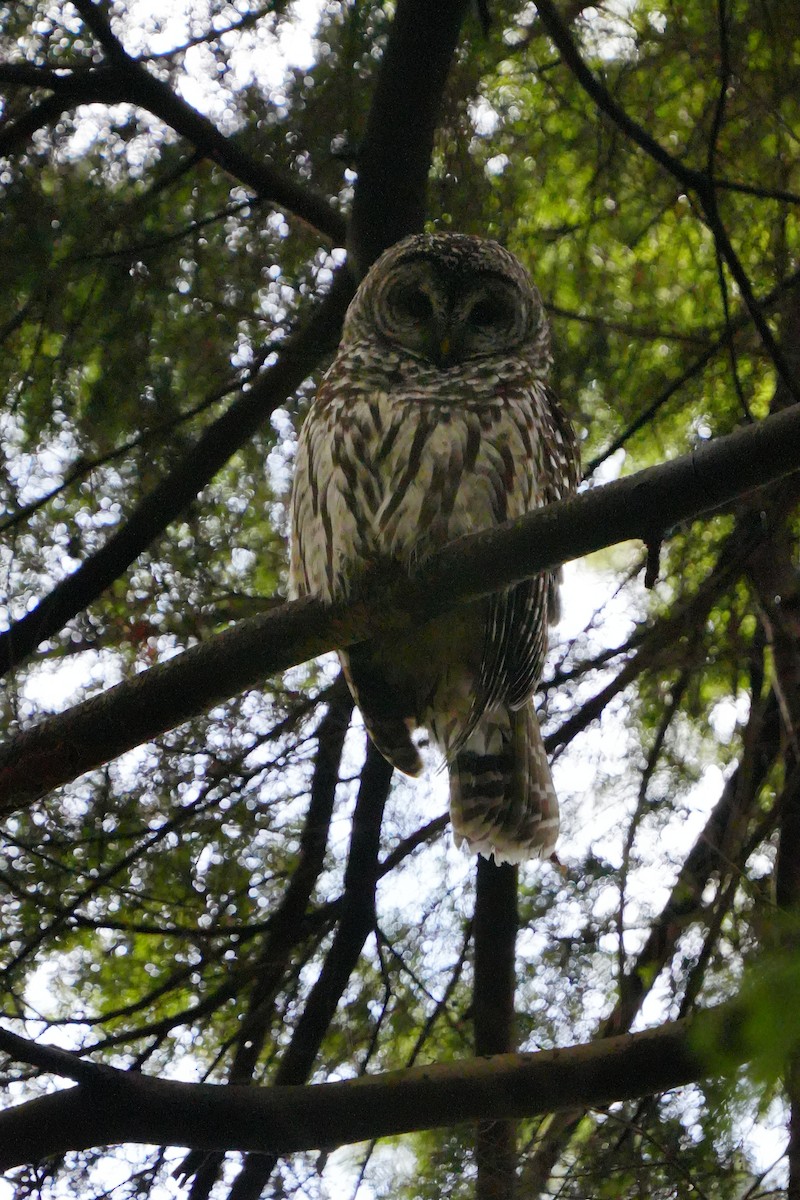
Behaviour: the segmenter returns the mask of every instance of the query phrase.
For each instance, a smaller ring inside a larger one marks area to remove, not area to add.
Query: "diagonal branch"
[[[369,742],[353,819],[340,922],[328,953],[274,1077],[275,1086],[301,1085],[308,1078],[319,1050],[368,937],[375,927],[375,894],[379,875],[378,854],[383,813],[394,769]],[[230,1200],[258,1200],[275,1166],[276,1156],[255,1155],[248,1158],[230,1190]]]
[[[780,730],[774,691],[765,701],[752,709],[751,726],[754,734],[744,757],[728,780],[705,825],[685,859],[664,907],[651,925],[646,941],[620,977],[618,1001],[598,1029],[598,1037],[602,1039],[617,1035],[629,1028],[669,962],[687,928],[702,918],[706,907],[703,900],[704,888],[715,873],[736,875],[736,866],[747,860],[754,844],[761,844],[769,830],[760,819],[757,840],[752,840],[752,827],[763,782],[780,752]],[[584,1110],[567,1108],[549,1117],[537,1137],[536,1147],[524,1168],[525,1194],[538,1195],[545,1189],[557,1162],[566,1152]],[[769,818],[769,826],[778,822],[778,804]]]
[[[457,540],[429,559],[413,579],[378,588],[350,603],[325,607],[312,598],[285,604],[237,626],[14,737],[0,751],[0,812],[9,812],[246,689],[259,686],[265,677],[326,652],[376,635],[396,637],[416,627],[419,621],[512,585],[563,562],[636,537],[649,543],[664,537],[680,522],[690,520],[752,489],[800,470],[800,406],[793,406],[758,423],[703,445],[691,453],[527,515],[497,528]]]
[[[26,143],[35,131],[54,122],[64,113],[85,104],[130,104],[151,113],[192,144],[200,156],[215,162],[233,178],[253,190],[260,199],[269,201],[310,225],[335,245],[344,245],[346,229],[345,220],[328,199],[296,181],[289,173],[250,154],[242,146],[238,137],[226,135],[143,65],[130,57],[117,42],[118,52],[110,56],[108,65],[57,73],[51,68],[22,63],[0,64],[0,82],[15,87],[23,85],[46,90],[53,93],[20,115],[0,122],[0,154],[7,154]],[[82,5],[93,10],[95,5]]]
[[[375,887],[380,874],[377,856],[383,812],[393,770],[371,746],[361,774],[361,781],[353,821],[349,856],[337,930],[273,1080],[275,1085],[298,1084],[305,1082],[367,937],[374,925]],[[239,1045],[230,1075],[230,1084],[250,1082],[264,1043],[268,1021],[274,1018],[274,996],[290,949],[297,941],[297,927],[304,916],[310,887],[322,866],[344,739],[352,702],[341,675],[329,711],[320,728],[320,745],[302,851],[307,856],[292,879],[278,914],[279,920],[261,957],[263,969],[239,1033]],[[182,1179],[195,1174],[191,1197],[207,1195],[217,1176],[222,1156],[188,1155],[180,1169]],[[248,1159],[231,1192],[241,1200],[250,1195],[259,1196],[275,1165],[274,1157]],[[322,817],[324,830],[318,827]]]
[[[506,1055],[404,1069],[342,1082],[264,1088],[184,1083],[103,1067],[90,1072],[83,1064],[81,1084],[13,1107],[0,1114],[0,1169],[7,1169],[56,1154],[123,1141],[281,1155],[477,1120],[521,1118],[575,1106],[603,1107],[618,1101],[649,1095],[722,1073],[719,1055],[724,1054],[724,1070],[729,1070],[753,1052],[742,1037],[743,1003],[733,1000],[696,1018],[667,1023],[656,1029],[552,1051]],[[42,1048],[0,1031],[0,1048],[17,1061],[41,1061]],[[67,1064],[53,1063],[51,1069],[68,1077],[76,1073]],[[697,1049],[702,1044],[716,1048],[713,1056]]]
[[[687,383],[701,374],[704,369],[716,356],[721,349],[733,351],[736,335],[750,324],[751,316],[748,312],[738,314],[726,323],[725,331],[712,341],[705,337],[706,347],[681,374],[669,382],[653,401],[618,435],[605,448],[586,465],[585,477],[590,477],[597,468],[651,421],[673,396],[680,393]],[[775,307],[778,301],[784,300],[785,294],[800,284],[800,271],[794,271],[757,301],[762,312]]]
[[[796,401],[800,401],[800,390],[783,353],[765,318],[746,272],[731,242],[718,210],[715,180],[708,173],[692,168],[673,155],[623,108],[587,64],[553,0],[536,0],[536,7],[545,29],[579,84],[596,105],[623,133],[683,186],[697,195],[708,227],[714,237],[718,252],[730,270],[763,343],[784,383]]]
[[[264,1044],[270,1020],[274,1018],[274,1000],[292,951],[300,941],[311,895],[323,868],[345,740],[353,707],[352,697],[341,674],[332,690],[328,708],[317,729],[317,748],[308,808],[300,841],[298,863],[278,907],[273,914],[268,934],[259,955],[259,974],[251,995],[248,1008],[237,1035],[238,1045],[230,1073],[230,1083],[245,1083],[251,1081]]]
[[[31,611],[0,634],[0,675],[24,661],[40,643],[58,632],[64,624],[98,598],[165,529],[212,479],[233,453],[255,432],[271,412],[304,381],[327,349],[333,348],[346,304],[353,290],[348,272],[340,270],[333,287],[306,325],[286,342],[276,363],[269,368],[208,427],[174,470],[145,496],[122,527],[75,571],[54,587]]]

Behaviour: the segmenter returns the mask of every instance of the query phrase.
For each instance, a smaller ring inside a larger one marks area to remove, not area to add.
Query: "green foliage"
[[[515,1032],[521,1050],[546,1049],[672,1018],[738,994],[752,1072],[661,1097],[519,1123],[521,1195],[608,1198],[777,1195],[785,1168],[758,1177],[796,1087],[783,1088],[797,1036],[795,952],[763,928],[780,822],[796,800],[787,786],[797,765],[798,602],[795,495],[787,488],[678,529],[661,550],[657,586],[648,592],[630,554],[611,553],[567,576],[567,624],[556,633],[542,706],[564,812],[560,862],[521,871]],[[395,780],[382,827],[375,911],[338,996],[321,995],[355,904],[348,858],[365,753],[357,726],[332,750],[325,717],[338,703],[327,660],[237,697],[9,817],[0,862],[2,1013],[15,1030],[122,1066],[219,1082],[307,1082],[471,1057],[473,870],[433,820],[447,805],[435,762],[422,783]],[[3,75],[0,130],[0,378],[0,551],[5,625],[21,618],[122,530],[156,486],[193,464],[194,447],[254,387],[329,289],[344,252],[328,236],[231,173],[137,103],[71,104],[27,133],[14,124],[54,93]],[[589,486],[678,455],[783,403],[773,361],[756,332],[699,201],[597,109],[558,55],[532,5],[493,2],[487,32],[470,12],[440,109],[428,196],[428,225],[497,236],[527,263],[552,317],[556,387],[579,430]],[[777,337],[796,366],[800,94],[795,60],[800,8],[775,1],[720,3],[637,0],[626,6],[559,5],[586,60],[626,112],[682,165],[714,174],[719,217]],[[281,601],[286,588],[287,494],[297,427],[330,348],[312,346],[305,384],[271,403],[209,480],[198,466],[192,501],[154,520],[145,549],[9,675],[0,713],[5,737]],[[114,0],[111,26],[144,67],[198,108],[255,161],[347,215],[395,5],[322,3],[311,55],[280,61],[302,35],[301,5],[188,3],[161,19]],[[280,1165],[266,1195],[362,1197],[474,1195],[473,1129],[459,1127]],[[102,55],[72,4],[0,5],[0,62],[88,74]],[[177,1153],[75,1154],[45,1175],[19,1174],[19,1195],[174,1195]],[[718,1026],[698,1023],[701,1049],[716,1070],[732,1074]],[[334,760],[330,822],[308,828],[307,813],[325,787],[325,747]],[[1,1068],[17,1102],[45,1084],[10,1060]],[[326,1014],[316,1042],[297,1048],[313,1001]],[[310,1066],[290,1081],[278,1075],[307,1049]],[[225,1196],[235,1169],[228,1163],[208,1189]],[[733,813],[721,833],[713,817],[731,793]]]
[[[754,1094],[770,1094],[769,1090],[779,1083],[787,1070],[787,1063],[796,1056],[800,1041],[800,1022],[795,1001],[800,974],[800,965],[797,960],[797,916],[777,913],[771,916],[768,926],[761,930],[765,945],[745,968],[733,1012],[715,1014],[713,1009],[698,1022],[695,1041],[698,1052],[711,1060],[718,1069],[730,1071],[735,1050],[744,1048],[750,1077],[754,1085]]]

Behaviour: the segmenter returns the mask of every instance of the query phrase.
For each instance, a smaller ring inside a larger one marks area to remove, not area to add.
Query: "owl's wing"
[[[550,595],[557,594],[558,582],[549,571],[492,596],[485,604],[486,613],[483,651],[477,678],[477,684],[468,720],[459,731],[457,738],[448,745],[448,755],[452,758],[466,743],[486,711],[497,704],[504,704],[513,710],[522,707],[530,697],[539,680],[547,647],[547,628],[550,621]]]
[[[521,707],[528,699],[539,681],[547,649],[547,626],[558,621],[560,614],[559,591],[562,574],[561,568],[532,578],[493,596],[488,602],[485,639],[477,692],[468,729],[467,736],[483,712],[497,702],[503,702],[513,709]],[[547,387],[546,392],[548,418],[539,431],[545,451],[542,457],[542,474],[537,490],[545,505],[567,497],[576,491],[580,469],[579,451],[572,427],[554,394]]]
[[[289,579],[290,595],[296,597],[329,592],[327,560],[326,530],[319,504],[319,467],[314,458],[315,446],[324,430],[324,424],[313,410],[303,426],[299,439],[290,505],[291,521],[290,565]]]
[[[365,558],[366,521],[359,518],[365,510],[363,497],[364,473],[358,473],[359,430],[352,426],[348,406],[350,388],[346,362],[339,358],[334,362],[322,381],[303,424],[298,441],[291,504],[290,592],[296,597],[314,594],[328,604],[348,594],[352,569]]]
[[[548,573],[526,581],[492,597],[489,606],[477,701],[482,711],[502,701],[515,710],[527,701],[540,679],[547,647],[547,627],[553,620],[550,597],[557,594],[558,582],[554,576]]]

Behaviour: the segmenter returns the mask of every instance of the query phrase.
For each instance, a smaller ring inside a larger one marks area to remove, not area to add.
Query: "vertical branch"
[[[354,815],[340,921],[329,951],[274,1078],[274,1086],[305,1083],[320,1048],[367,938],[375,927],[375,890],[379,872],[378,850],[383,813],[389,790],[393,769],[369,741]],[[249,1155],[230,1191],[228,1200],[258,1200],[277,1162],[276,1155]]]
[[[791,795],[787,796],[780,828],[778,855],[776,870],[776,898],[779,906],[789,918],[780,930],[782,952],[796,960],[799,948],[797,923],[800,919],[800,787],[795,787]],[[788,1171],[787,1200],[800,1200],[800,1055],[795,1051],[787,1063],[784,1078],[784,1088],[789,1106],[788,1132],[789,1138],[786,1153]],[[797,766],[797,757],[794,746],[789,745],[786,756]],[[800,700],[796,693],[795,700]]]
[[[250,997],[248,1009],[237,1035],[238,1043],[228,1079],[228,1083],[250,1083],[274,1015],[273,1004],[292,953],[302,935],[302,924],[312,892],[323,866],[336,790],[339,780],[343,746],[354,703],[341,674],[332,688],[329,705],[317,729],[317,749],[308,810],[300,842],[299,860],[282,900],[274,915],[260,955],[259,975]],[[206,1200],[216,1181],[224,1155],[191,1152],[176,1173],[184,1180],[195,1174],[188,1200]]]
[[[797,484],[791,480],[766,495],[758,516],[769,523],[769,535],[749,561],[748,572],[764,633],[772,651],[774,689],[780,713],[786,787],[781,801],[778,852],[775,873],[776,900],[785,917],[778,926],[777,945],[782,955],[795,960],[800,949],[798,926],[800,919],[800,788],[794,783],[800,763],[800,576],[796,564],[796,542],[791,521],[799,499]],[[781,345],[792,373],[790,380],[778,379],[771,406],[774,413],[796,402],[797,381],[800,376],[800,294],[795,287],[787,296],[782,316]],[[786,1064],[784,1086],[789,1106],[787,1161],[789,1174],[787,1193],[789,1200],[800,1200],[800,1056],[795,1051]]]
[[[785,771],[788,780],[800,764],[800,581],[794,568],[791,543],[784,525],[782,536],[774,538],[771,555],[763,554],[757,579],[762,617],[773,652],[776,682],[783,724]],[[796,959],[799,950],[798,925],[800,918],[800,787],[795,786],[783,799],[776,868],[776,901],[785,916],[778,929],[778,944],[782,955]],[[787,1160],[789,1174],[787,1200],[800,1200],[800,1056],[795,1052],[786,1064],[784,1087],[789,1105]]]
[[[427,183],[441,99],[469,0],[399,0],[358,157],[358,179],[353,202],[348,247],[353,273],[359,278],[382,251],[407,234],[420,231],[425,220]]]
[[[239,1033],[239,1045],[231,1070],[230,1083],[249,1082],[252,1078],[271,1015],[271,1004],[291,953],[297,942],[300,927],[317,878],[322,870],[340,770],[344,741],[353,708],[353,700],[341,674],[335,686],[328,709],[318,728],[317,749],[308,810],[300,844],[299,862],[271,925],[268,938],[262,952],[262,972],[251,998],[249,1012]]]
[[[473,1013],[476,1056],[511,1052],[515,1047],[514,1010],[515,982],[515,945],[518,922],[517,903],[518,868],[506,864],[498,867],[493,861],[478,858],[474,926],[474,980]],[[512,1200],[515,1188],[516,1170],[516,1135],[514,1121],[482,1121],[476,1129],[477,1200]]]
[[[800,1058],[795,1056],[789,1066],[785,1080],[785,1088],[790,1101],[790,1113],[788,1125],[789,1138],[786,1153],[789,1176],[786,1194],[787,1200],[800,1200]]]
[[[718,95],[707,150],[706,173],[710,180],[714,177],[718,144],[724,120],[727,95],[731,74],[729,34],[729,17],[726,0],[717,0],[717,15],[719,32],[720,74]],[[715,254],[717,273],[726,331],[731,334],[731,318],[728,289],[724,264],[718,240],[715,238]],[[753,418],[740,381],[734,338],[728,337],[728,348],[733,382],[740,406],[746,419],[752,423]],[[716,210],[716,195],[710,198]]]

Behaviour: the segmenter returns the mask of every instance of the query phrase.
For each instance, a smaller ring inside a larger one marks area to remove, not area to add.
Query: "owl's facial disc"
[[[398,264],[382,295],[376,319],[380,332],[392,342],[445,368],[465,360],[509,350],[525,338],[528,308],[525,298],[511,281],[489,272],[473,273],[468,280],[462,274],[433,269],[428,261],[412,261]]]

